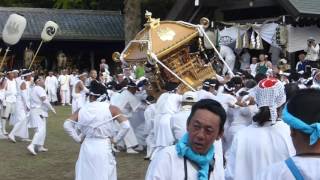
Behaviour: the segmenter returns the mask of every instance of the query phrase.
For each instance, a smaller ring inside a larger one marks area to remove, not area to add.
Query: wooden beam
[[[202,4],[203,6],[212,7],[217,7],[222,10],[226,10],[241,9],[245,9],[250,7],[249,4],[250,0],[235,0],[237,1],[231,0],[225,0],[221,2],[220,0],[203,0]],[[253,0],[253,7],[251,8],[260,7],[275,6],[279,4],[274,0]]]

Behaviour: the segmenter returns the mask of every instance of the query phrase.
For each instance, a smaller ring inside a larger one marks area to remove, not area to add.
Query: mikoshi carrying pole
[[[34,61],[42,45],[44,41],[42,40],[39,45],[36,52],[35,53],[31,62],[28,69],[30,69],[31,68]]]
[[[13,45],[17,44],[21,38],[24,31],[26,27],[27,23],[26,19],[22,16],[17,14],[11,14],[8,19],[6,23],[2,32],[3,41],[4,41],[8,46],[5,53],[0,65],[0,70],[2,69],[4,62],[6,59],[6,57],[10,49],[10,46]]]
[[[58,28],[60,27],[54,22],[52,21],[47,21],[45,24],[41,34],[41,39],[42,39],[36,52],[30,64],[28,69],[32,69],[31,68],[38,53],[40,49],[44,42],[48,42],[52,40],[56,33]]]
[[[234,74],[230,67],[229,66],[225,61],[221,54],[219,52],[216,48],[215,46],[209,38],[205,32],[202,26],[200,25],[199,24],[199,28],[198,28],[206,39],[207,39],[210,44],[213,48],[215,52],[216,52],[219,57],[219,58],[224,64],[224,66],[226,66],[231,76],[234,76]]]
[[[7,55],[10,50],[10,46],[8,46],[6,50],[0,65],[0,71],[2,68]]]

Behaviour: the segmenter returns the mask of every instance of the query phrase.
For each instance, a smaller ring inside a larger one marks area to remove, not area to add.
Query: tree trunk
[[[135,36],[140,30],[141,28],[141,0],[125,0],[124,3],[124,23],[125,41],[126,46]]]

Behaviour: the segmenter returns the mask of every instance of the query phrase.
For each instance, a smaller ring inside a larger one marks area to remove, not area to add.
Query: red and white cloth
[[[256,92],[256,101],[258,108],[268,106],[270,110],[270,114],[272,123],[273,124],[276,122],[277,118],[277,108],[284,104],[286,100],[286,97],[284,85],[277,79],[275,78],[267,78],[265,79],[260,81],[257,87]]]

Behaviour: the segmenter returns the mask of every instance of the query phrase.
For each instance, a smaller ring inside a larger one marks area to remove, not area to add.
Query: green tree
[[[39,1],[29,0],[1,0],[0,2],[0,6],[9,7],[33,7],[48,8],[52,8],[54,4],[53,0],[43,0]]]

